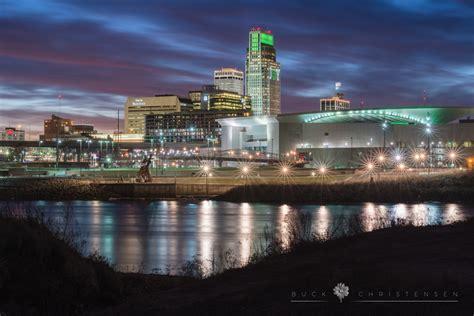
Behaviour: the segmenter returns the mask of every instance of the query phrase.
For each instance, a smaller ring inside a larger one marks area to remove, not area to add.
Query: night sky
[[[0,126],[20,124],[33,134],[41,132],[43,119],[58,111],[57,95],[63,95],[61,115],[72,118],[78,123],[93,123],[99,130],[110,131],[115,128],[117,108],[122,109],[126,96],[145,96],[157,94],[176,94],[187,96],[187,92],[212,83],[213,70],[223,66],[244,69],[248,32],[254,25],[269,29],[274,33],[278,60],[281,64],[282,96],[282,112],[314,111],[318,109],[318,98],[333,95],[334,81],[341,81],[346,96],[356,108],[363,100],[366,107],[393,105],[422,105],[425,89],[428,104],[443,105],[474,105],[474,1],[386,0],[362,1],[206,1],[80,0],[74,1],[0,0]]]

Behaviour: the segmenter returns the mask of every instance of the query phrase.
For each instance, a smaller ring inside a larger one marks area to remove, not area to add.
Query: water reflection
[[[176,268],[197,255],[201,258],[206,268],[210,270],[212,260],[218,259],[230,249],[233,257],[240,263],[247,262],[253,251],[255,246],[265,242],[265,232],[273,234],[287,245],[290,240],[288,214],[306,214],[313,234],[323,238],[332,237],[340,224],[344,230],[355,218],[363,231],[369,231],[388,226],[398,222],[415,225],[449,224],[473,215],[473,207],[467,205],[430,203],[420,204],[382,204],[368,203],[353,205],[297,205],[299,206],[219,202],[215,201],[186,202],[182,201],[127,202],[77,201],[72,203],[38,201],[30,203],[18,203],[13,206],[13,213],[24,214],[27,209],[41,209],[59,222],[63,221],[68,211],[70,219],[87,243],[83,251],[87,254],[96,251],[107,258],[121,270],[152,272],[156,269],[164,271],[170,268],[171,272],[176,272]],[[5,209],[5,204],[0,204],[1,209]]]
[[[327,207],[325,206],[320,206],[316,211],[314,218],[313,230],[316,235],[317,236],[322,239],[326,239],[328,236],[329,227],[331,222],[331,215]]]

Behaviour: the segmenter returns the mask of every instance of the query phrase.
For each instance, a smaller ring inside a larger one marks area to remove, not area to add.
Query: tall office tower
[[[233,68],[223,68],[214,71],[214,85],[218,87],[219,90],[223,90],[230,91],[237,93],[240,95],[244,95],[243,88],[243,83],[244,79],[243,72],[237,69]]]
[[[259,28],[253,28],[249,34],[249,46],[247,50],[246,65],[246,95],[250,95],[253,115],[275,115],[281,113],[280,69],[280,64],[276,62],[276,51],[274,47],[274,38],[270,31],[265,31]]]

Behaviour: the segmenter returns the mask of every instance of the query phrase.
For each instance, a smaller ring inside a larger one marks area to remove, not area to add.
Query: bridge
[[[64,162],[77,162],[80,155],[84,156],[81,161],[90,161],[93,154],[100,159],[104,159],[108,156],[120,161],[139,159],[143,158],[142,156],[152,153],[156,159],[163,161],[183,160],[188,161],[195,160],[199,161],[210,160],[217,161],[218,163],[236,161],[234,162],[246,161],[258,163],[276,164],[283,160],[289,160],[289,158],[296,163],[296,157],[281,157],[277,154],[265,151],[247,150],[224,150],[214,147],[193,146],[194,144],[175,144],[165,144],[162,148],[159,143],[154,146],[150,143],[120,143],[109,141],[94,140],[88,141],[68,140],[61,140],[58,144],[54,141],[0,141],[0,148],[11,148],[14,155],[20,156],[21,152],[33,149],[40,150],[43,148],[54,149],[58,148],[60,153],[65,153],[72,154],[72,158],[60,159]],[[142,151],[143,155],[137,155],[133,153],[136,151]]]

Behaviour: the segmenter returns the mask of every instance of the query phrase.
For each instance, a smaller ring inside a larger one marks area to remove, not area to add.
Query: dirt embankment
[[[413,203],[429,201],[450,202],[474,202],[474,172],[455,175],[444,175],[425,177],[401,177],[395,180],[337,183],[324,184],[320,182],[313,185],[288,184],[284,185],[266,185],[262,184],[239,186],[216,198],[220,200],[239,202],[284,203],[355,203],[360,202]]]
[[[7,185],[0,183],[0,200],[105,200],[113,198],[132,198],[165,199],[190,196],[197,196],[205,198],[207,191],[213,199],[235,202],[288,203],[357,203],[361,202],[412,203],[429,201],[474,203],[474,173],[466,172],[457,174],[416,177],[401,176],[391,180],[386,179],[378,181],[325,183],[316,180],[314,184],[256,184],[238,185],[222,194],[218,190],[195,184],[183,192],[181,183],[177,188],[174,184],[144,184],[118,183],[102,184],[98,181],[75,179],[63,179],[59,178],[19,180],[13,185]]]

